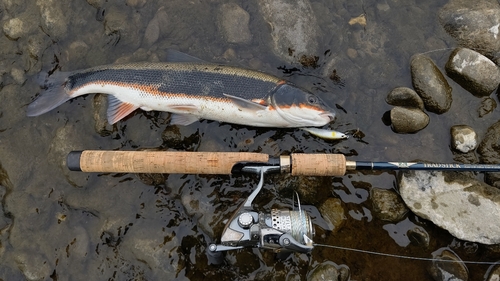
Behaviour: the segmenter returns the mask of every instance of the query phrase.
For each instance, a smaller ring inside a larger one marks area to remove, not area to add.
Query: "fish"
[[[46,78],[43,92],[27,107],[27,116],[37,116],[48,112],[69,100],[82,95],[100,93],[108,95],[108,106],[107,115],[108,123],[114,124],[138,109],[171,112],[171,125],[188,125],[202,119],[259,127],[317,127],[326,125],[335,119],[335,111],[316,95],[278,77],[261,72],[238,67],[207,62],[177,51],[168,62],[142,62],[101,66],[70,72],[56,72]]]
[[[333,130],[324,129],[316,128],[300,128],[303,130],[308,132],[313,135],[324,139],[335,140],[340,140],[347,139],[350,137],[349,136],[343,133]]]

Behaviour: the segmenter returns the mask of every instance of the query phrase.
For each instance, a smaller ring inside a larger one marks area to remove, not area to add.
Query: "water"
[[[237,1],[249,13],[252,41],[248,44],[230,44],[225,42],[217,28],[217,14],[223,1],[118,1],[102,2],[89,0],[98,10],[84,1],[58,3],[51,1],[4,2],[1,12],[4,20],[38,11],[47,5],[62,21],[31,30],[16,41],[3,36],[0,40],[3,80],[0,96],[0,162],[6,174],[1,182],[6,189],[2,206],[7,216],[1,226],[0,275],[7,281],[29,276],[33,279],[50,280],[199,280],[212,277],[221,280],[249,279],[266,280],[305,280],[308,272],[318,264],[329,260],[348,267],[354,280],[429,280],[427,269],[430,263],[318,247],[310,255],[296,254],[279,261],[272,252],[249,249],[227,253],[225,264],[218,266],[208,265],[205,250],[208,243],[220,236],[225,222],[250,193],[257,182],[255,177],[176,175],[88,174],[69,172],[63,161],[70,150],[109,149],[131,150],[153,148],[205,151],[249,151],[277,155],[295,152],[343,153],[351,160],[388,161],[421,159],[434,162],[452,162],[449,127],[464,123],[474,128],[480,137],[500,116],[497,110],[479,119],[477,111],[481,101],[450,80],[453,90],[453,103],[450,111],[442,115],[429,114],[431,121],[428,127],[415,134],[402,135],[393,133],[382,121],[383,114],[392,108],[384,102],[387,92],[398,86],[411,86],[409,63],[412,54],[454,47],[455,43],[442,29],[437,20],[437,11],[446,1],[386,1],[382,3],[311,1],[320,29],[318,68],[306,68],[273,55],[269,25],[263,20],[256,3]],[[25,117],[25,107],[40,90],[31,78],[41,73],[56,70],[67,71],[120,61],[163,60],[166,48],[174,48],[205,60],[255,68],[287,79],[318,94],[330,105],[337,108],[338,118],[331,128],[356,134],[347,141],[335,142],[318,139],[298,129],[273,130],[230,125],[204,120],[185,127],[169,128],[167,113],[137,113],[105,131],[96,132],[94,116],[94,96],[78,98],[36,118]],[[491,248],[454,239],[449,233],[410,213],[403,224],[390,225],[373,216],[369,192],[372,187],[391,189],[395,187],[395,173],[351,173],[343,177],[311,180],[311,196],[302,199],[302,204],[318,207],[326,197],[337,197],[343,201],[347,219],[341,230],[333,234],[317,226],[315,242],[380,252],[420,257],[432,257],[431,253],[442,247],[451,247],[463,260],[496,261],[500,255]],[[274,176],[267,180],[263,191],[254,203],[265,212],[272,207],[291,208],[290,189],[275,184],[298,184],[298,180],[282,176]],[[167,15],[167,24],[161,25],[158,40],[149,47],[144,44],[144,31],[158,9],[163,6]],[[423,227],[431,237],[428,248],[406,242],[404,231],[410,223]],[[469,265],[470,280],[479,280],[488,269],[488,265]],[[428,54],[442,69],[451,50],[439,50]],[[366,14],[367,26],[350,25],[348,20]],[[45,22],[38,14],[29,19]],[[337,79],[331,80],[332,69],[336,71]]]

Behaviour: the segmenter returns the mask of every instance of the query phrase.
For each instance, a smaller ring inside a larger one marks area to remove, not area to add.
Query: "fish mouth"
[[[323,112],[325,113],[321,113],[320,116],[324,117],[329,118],[329,122],[331,122],[335,120],[335,118],[336,118],[334,113],[330,112]]]

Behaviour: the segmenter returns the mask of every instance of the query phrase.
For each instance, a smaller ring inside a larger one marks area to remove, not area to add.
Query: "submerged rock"
[[[418,95],[421,97],[427,110],[434,113],[441,114],[447,112],[451,106],[452,100],[452,89],[441,72],[432,60],[423,54],[416,54],[411,59],[411,73],[413,86]]]
[[[492,112],[496,109],[497,105],[496,101],[493,98],[487,97],[481,101],[481,104],[479,108],[478,109],[478,115],[480,118]]]
[[[398,133],[414,133],[425,128],[429,123],[430,120],[428,114],[417,108],[413,108],[397,106],[390,111],[390,115],[391,125],[393,130]]]
[[[258,4],[262,15],[272,28],[271,33],[273,44],[274,54],[289,62],[292,54],[297,60],[303,55],[309,56],[317,54],[318,47],[319,29],[316,18],[311,7],[311,3],[307,0],[288,1],[284,0],[259,0]]]
[[[491,223],[491,218],[500,216],[500,190],[475,179],[465,176],[461,173],[451,172],[446,173],[437,171],[406,171],[399,174],[399,186],[400,194],[408,207],[417,215],[431,221],[438,226],[449,231],[454,236],[463,240],[488,244],[500,244],[500,225]]]
[[[409,88],[405,87],[397,87],[390,92],[386,98],[386,102],[391,105],[395,106],[414,107],[419,109],[424,110],[424,104],[422,100],[418,94],[413,90]]]
[[[478,137],[475,131],[470,127],[466,125],[457,125],[452,127],[451,127],[450,131],[451,135],[451,142],[452,148],[461,152],[466,153],[472,151],[477,147],[478,143]]]
[[[500,264],[497,264],[493,265],[488,269],[487,274],[485,281],[496,281],[500,280]]]
[[[445,68],[448,75],[451,78],[459,84],[465,89],[476,96],[489,96],[498,86],[500,82],[500,70],[497,65],[486,57],[475,51],[465,48],[456,48],[451,54]]]
[[[321,281],[325,280],[340,281],[345,281],[350,280],[350,271],[348,267],[342,265],[340,266],[331,261],[327,261],[318,265],[313,269],[309,273],[307,277],[307,281]]]
[[[228,43],[249,43],[252,38],[249,28],[249,24],[250,16],[248,12],[241,8],[238,4],[234,3],[225,3],[220,8],[220,14],[218,19],[219,23],[219,29]]]
[[[480,156],[481,163],[490,164],[496,164],[500,163],[500,147],[499,143],[500,137],[500,121],[498,121],[489,127],[486,133],[477,150]],[[494,186],[500,189],[500,173],[486,173],[485,181],[489,184]]]
[[[329,198],[318,208],[321,214],[327,223],[330,230],[336,232],[345,224],[346,218],[344,209],[342,205],[342,201],[337,198]]]
[[[391,190],[387,190],[378,188],[373,188],[371,191],[371,199],[373,206],[373,211],[379,219],[392,222],[396,222],[401,220],[407,212],[408,210],[402,201],[398,194]]]
[[[476,50],[486,56],[493,59],[496,63],[500,48],[499,32],[500,20],[500,9],[497,0],[482,0],[478,1],[460,0],[450,0],[439,12],[439,17],[440,21],[447,33],[457,40],[458,44],[465,47]]]
[[[435,259],[432,264],[429,268],[429,272],[435,281],[440,281],[451,280],[458,281],[462,280],[464,281],[468,280],[468,269],[464,263],[454,252],[446,248],[442,248],[437,251],[433,253],[433,258]]]

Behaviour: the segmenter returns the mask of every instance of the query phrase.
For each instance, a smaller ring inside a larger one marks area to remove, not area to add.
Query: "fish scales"
[[[281,80],[276,77],[259,72],[253,71],[242,71],[238,68],[216,65],[185,64],[179,63],[135,63],[114,67],[102,68],[102,67],[91,69],[87,71],[73,74],[68,77],[67,89],[70,91],[81,88],[90,83],[112,83],[126,85],[134,85],[137,87],[145,86],[157,89],[159,93],[163,93],[167,94],[178,93],[189,95],[209,96],[218,98],[222,98],[226,95],[237,96],[246,99],[260,99],[266,96],[270,91],[274,89]]]

